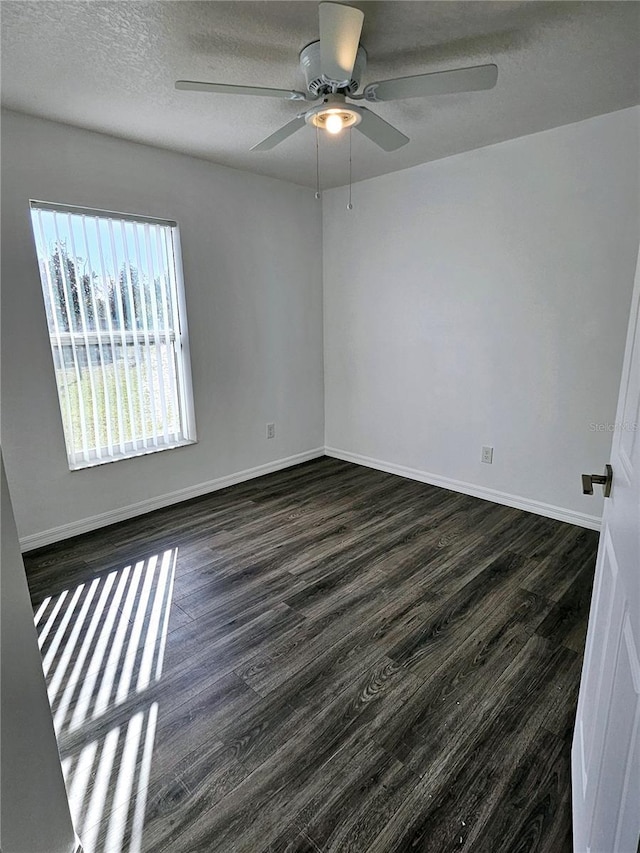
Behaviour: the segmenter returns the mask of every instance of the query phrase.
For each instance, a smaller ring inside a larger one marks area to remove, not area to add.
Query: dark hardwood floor
[[[570,853],[570,745],[597,544],[595,532],[335,460],[324,458],[24,555],[55,724],[76,827],[87,852],[152,851],[262,853],[468,851],[475,853]]]

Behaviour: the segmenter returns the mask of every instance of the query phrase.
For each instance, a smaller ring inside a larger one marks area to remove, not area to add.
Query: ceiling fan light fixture
[[[340,98],[338,102],[331,100],[309,110],[305,116],[307,123],[319,129],[325,130],[331,134],[338,134],[341,130],[358,125],[362,118],[359,108],[344,103],[344,99]]]

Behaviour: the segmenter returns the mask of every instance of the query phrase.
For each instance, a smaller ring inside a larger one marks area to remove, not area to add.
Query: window
[[[173,222],[33,201],[30,208],[69,463],[72,470],[195,442],[195,430],[177,224]]]

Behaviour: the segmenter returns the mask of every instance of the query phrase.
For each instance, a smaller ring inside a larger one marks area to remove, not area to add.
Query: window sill
[[[69,470],[72,472],[80,471],[101,466],[107,464],[155,454],[188,446],[198,444],[197,439],[187,439],[179,442],[162,446],[149,447],[130,451],[116,455],[112,455],[107,458],[97,458],[88,462],[84,461],[76,464],[69,463]]]

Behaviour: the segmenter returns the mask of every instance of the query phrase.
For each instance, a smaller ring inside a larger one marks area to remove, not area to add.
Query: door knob
[[[583,494],[589,495],[593,495],[593,485],[594,483],[603,485],[603,493],[605,498],[610,497],[613,477],[613,472],[610,464],[605,464],[605,472],[603,475],[593,474],[582,474],[582,482]]]

